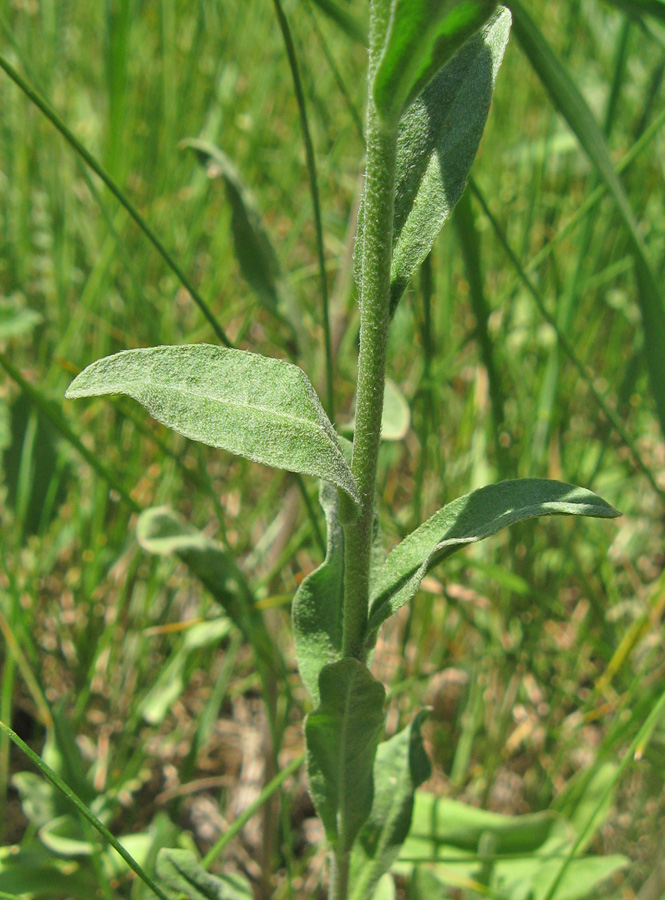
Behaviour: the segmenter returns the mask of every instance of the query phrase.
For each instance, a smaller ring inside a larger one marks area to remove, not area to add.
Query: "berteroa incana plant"
[[[422,711],[403,732],[383,741],[385,689],[369,668],[379,630],[386,620],[415,596],[426,574],[455,551],[520,520],[543,515],[568,514],[611,518],[619,513],[589,490],[554,481],[526,478],[487,486],[448,504],[408,536],[386,557],[380,545],[375,492],[390,321],[408,282],[427,254],[463,191],[488,114],[493,87],[509,36],[511,13],[490,0],[371,0],[368,90],[366,120],[366,171],[355,250],[355,272],[360,301],[360,331],[355,428],[352,447],[343,445],[305,373],[294,364],[239,350],[207,345],[166,346],[126,351],[93,363],[76,378],[67,392],[69,399],[121,393],[137,399],[159,421],[190,438],[261,463],[321,479],[320,500],[327,526],[327,548],[324,563],[303,581],[293,601],[293,625],[299,670],[314,705],[305,722],[307,771],[312,799],[324,826],[330,850],[330,899],[370,899],[381,877],[390,869],[409,830],[415,789],[429,776],[430,768],[421,737]],[[238,880],[226,885],[205,872],[185,851],[167,851],[157,869],[162,882],[191,896],[251,896]]]

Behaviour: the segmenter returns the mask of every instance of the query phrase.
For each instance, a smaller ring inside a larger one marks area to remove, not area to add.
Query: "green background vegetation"
[[[506,813],[570,808],[588,773],[614,784],[613,800],[592,842],[595,853],[623,853],[633,864],[605,886],[605,896],[630,898],[644,889],[665,830],[665,729],[657,729],[619,779],[615,767],[663,691],[665,447],[657,413],[665,387],[648,380],[633,247],[622,219],[574,134],[560,117],[513,35],[506,54],[468,196],[397,308],[388,369],[410,406],[412,426],[403,440],[383,444],[378,475],[382,522],[390,546],[447,501],[491,481],[520,476],[559,478],[594,489],[625,514],[617,522],[547,520],[520,525],[454,558],[384,633],[375,668],[390,686],[389,725],[397,731],[424,702],[434,707],[425,732],[436,769],[427,789]],[[0,72],[0,445],[3,453],[0,498],[0,713],[38,753],[54,716],[68,746],[89,766],[88,799],[103,797],[116,835],[151,828],[173,846],[172,824],[190,831],[204,853],[262,788],[265,731],[252,652],[182,565],[147,555],[135,539],[136,510],[165,503],[234,550],[265,611],[271,638],[285,656],[293,715],[281,749],[284,766],[302,752],[301,717],[307,701],[294,668],[288,605],[298,582],[321,561],[320,540],[293,476],[258,466],[170,434],[130,402],[71,404],[62,398],[73,375],[92,361],[122,348],[216,340],[212,329],[175,275],[118,203],[25,95]],[[282,38],[268,0],[221,0],[95,3],[14,0],[0,9],[0,51],[48,101],[146,218],[236,345],[301,363],[324,397],[325,372],[316,240],[297,108]],[[665,204],[662,133],[665,32],[657,17],[634,20],[599,0],[531,4],[532,14],[593,111],[616,164],[639,148],[622,178],[658,281],[665,275]],[[285,3],[297,47],[317,165],[336,365],[336,422],[340,429],[352,419],[358,319],[351,258],[362,172],[365,51],[308,2]],[[231,208],[224,187],[180,142],[196,136],[224,149],[251,188],[279,262],[285,321],[242,275],[231,234]],[[323,879],[323,859],[301,772],[283,797],[275,897],[311,895]],[[3,735],[0,739],[0,824],[3,844],[39,845],[33,824],[27,826],[11,776],[29,766]],[[231,845],[232,858],[254,876],[263,840],[259,815]],[[127,896],[129,880],[122,870],[96,873],[105,896]],[[312,510],[316,505],[316,484],[305,482]],[[348,7],[362,17],[365,3],[355,0]]]

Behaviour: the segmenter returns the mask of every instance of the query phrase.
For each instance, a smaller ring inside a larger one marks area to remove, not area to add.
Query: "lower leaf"
[[[346,853],[371,812],[374,793],[373,767],[380,734],[383,727],[385,690],[362,663],[351,657],[323,667],[319,679],[320,705],[306,717],[305,728],[307,768],[311,796],[330,843],[337,853]]]
[[[411,725],[389,740],[381,743],[378,748],[374,766],[374,799],[370,815],[358,837],[352,852],[350,875],[350,900],[367,900],[384,874],[388,871],[397,857],[410,828],[415,790],[431,775],[431,766],[424,748],[420,728],[428,711],[421,711]]]

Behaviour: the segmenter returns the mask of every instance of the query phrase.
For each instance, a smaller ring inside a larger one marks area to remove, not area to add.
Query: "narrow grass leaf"
[[[616,517],[620,513],[590,490],[557,481],[526,478],[490,485],[455,500],[440,510],[407,537],[390,553],[377,581],[372,587],[368,633],[374,638],[379,626],[391,615],[412,599],[428,571],[453,553],[469,544],[482,540],[519,521],[540,516],[565,514],[607,518]]]
[[[395,309],[410,279],[430,251],[438,235],[464,191],[469,173],[477,152],[487,118],[494,86],[510,33],[511,17],[507,9],[501,9],[482,31],[469,40],[412,105],[399,125],[394,215],[394,243],[391,276],[391,315]],[[362,247],[363,220],[364,214],[362,204],[359,212],[357,248]],[[357,251],[355,261],[355,279],[361,283],[360,255]]]
[[[343,530],[338,518],[338,499],[337,490],[327,482],[321,482],[319,500],[325,514],[327,534],[326,556],[322,564],[302,581],[294,597],[292,611],[296,656],[301,677],[315,704],[319,703],[319,676],[323,667],[341,658],[342,644],[344,580],[344,541]]]
[[[379,744],[374,765],[374,798],[370,815],[360,833],[352,851],[350,875],[350,900],[365,900],[395,861],[410,829],[415,790],[431,775],[431,766],[423,745],[421,726],[428,711],[421,711],[410,725],[392,738]]]
[[[373,96],[379,116],[388,123],[396,125],[404,111],[465,42],[488,21],[498,6],[496,0],[393,0],[387,33],[372,83]]]
[[[626,228],[634,258],[638,287],[637,297],[642,320],[644,349],[652,394],[656,405],[661,431],[665,434],[665,336],[665,293],[651,266],[640,230],[625,190],[614,169],[610,152],[605,139],[582,95],[526,10],[519,0],[511,4],[515,32],[522,48],[558,111],[564,117],[612,198]]]
[[[249,883],[245,877],[238,874],[228,875],[212,875],[205,870],[193,852],[186,850],[165,848],[160,850],[157,856],[156,868],[157,876],[175,897],[185,896],[189,900],[253,900],[254,894]]]
[[[371,812],[373,800],[373,766],[379,738],[383,725],[384,688],[357,659],[345,658],[322,669],[319,679],[320,705],[307,716],[305,724],[307,771],[311,795],[318,814],[324,825],[328,839],[337,853],[344,853],[350,849],[355,838]]]
[[[198,344],[124,351],[93,363],[74,380],[66,395],[70,399],[111,394],[124,394],[138,401],[160,422],[194,440],[235,453],[251,460],[297,473],[314,475],[335,484],[357,502],[358,497],[355,482],[341,450],[336,433],[307,377],[301,369],[287,362],[243,351]]]

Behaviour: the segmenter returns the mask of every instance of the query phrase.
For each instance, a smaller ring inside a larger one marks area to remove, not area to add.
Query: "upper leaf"
[[[497,0],[393,0],[387,34],[373,80],[373,95],[379,116],[389,124],[397,124],[403,112],[469,37],[486,23],[497,7]]]
[[[395,309],[410,279],[430,251],[439,233],[464,191],[469,173],[477,152],[489,110],[493,89],[510,33],[511,15],[502,7],[483,30],[469,40],[412,105],[399,124],[394,215],[393,257],[391,272],[391,315]],[[361,286],[360,251],[364,226],[364,208],[362,204],[359,213],[355,265],[355,278]]]
[[[379,577],[372,587],[368,632],[372,638],[382,623],[414,596],[427,572],[434,566],[464,546],[481,540],[518,521],[545,515],[569,514],[596,517],[615,517],[621,514],[590,490],[557,481],[526,478],[487,486],[455,500],[440,510],[402,541],[389,555]]]
[[[388,871],[398,855],[401,847],[409,832],[415,791],[431,774],[431,766],[423,745],[420,728],[427,711],[421,711],[409,726],[389,740],[379,744],[374,765],[374,797],[371,813],[359,835],[352,852],[350,875],[350,900],[365,900],[384,873]]]
[[[307,716],[305,724],[308,781],[312,798],[329,840],[337,852],[344,853],[350,849],[357,834],[370,814],[373,798],[373,767],[378,741],[383,725],[384,688],[361,662],[352,658],[345,658],[322,668],[319,680],[320,705]]]
[[[161,347],[124,351],[93,363],[75,379],[65,395],[71,399],[109,394],[125,394],[137,400],[159,421],[190,438],[264,464],[300,473],[318,476],[342,489],[357,503],[358,497],[355,482],[341,450],[335,431],[305,373],[294,364],[243,351],[199,344]]]

